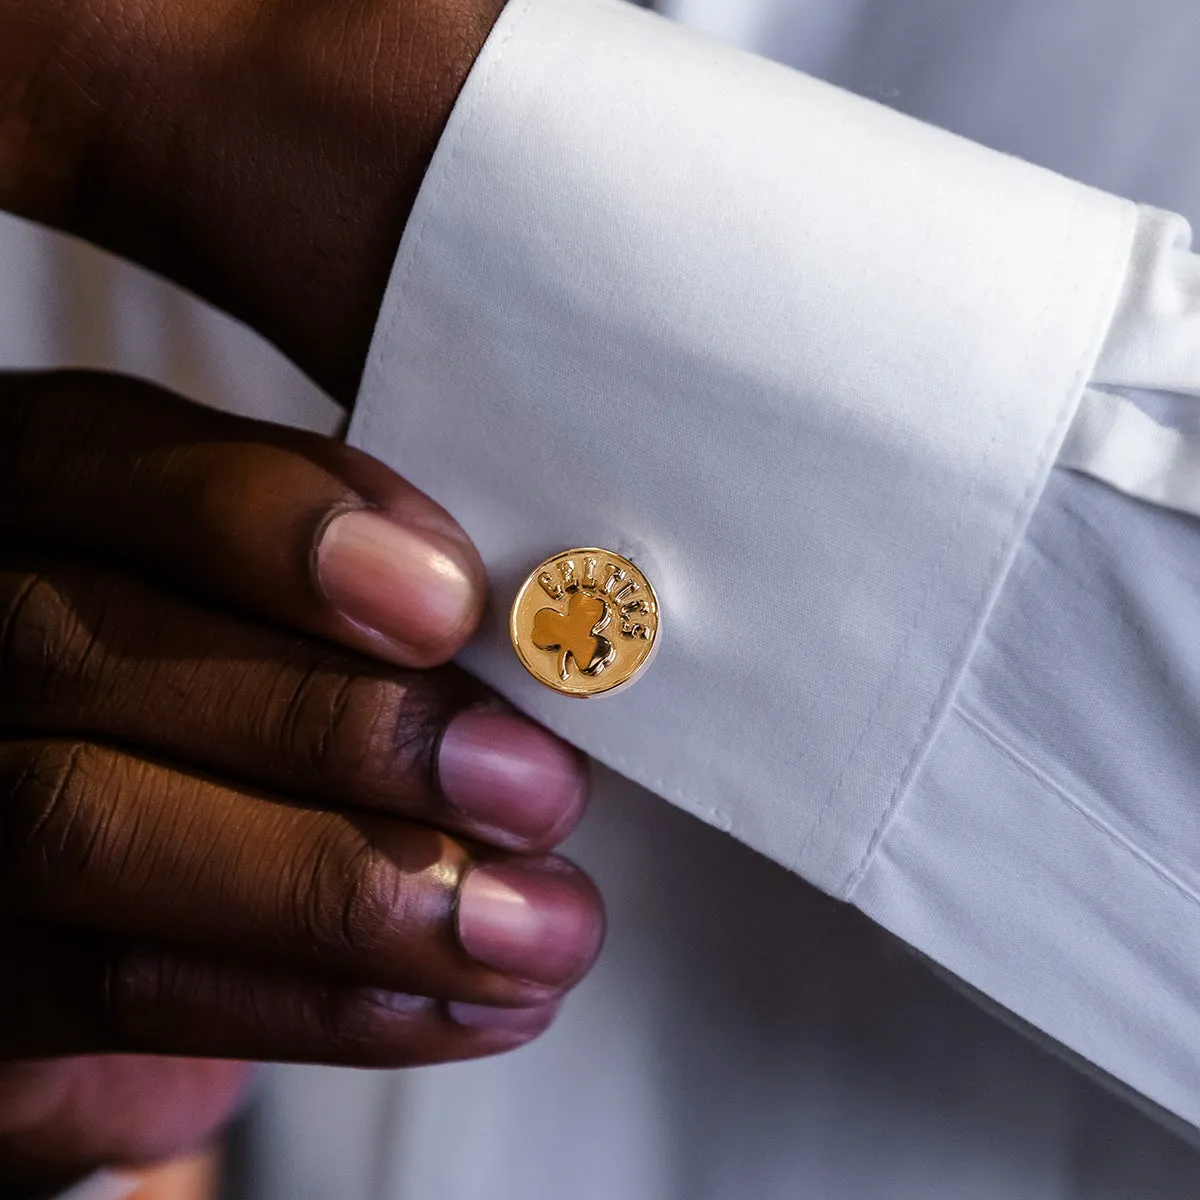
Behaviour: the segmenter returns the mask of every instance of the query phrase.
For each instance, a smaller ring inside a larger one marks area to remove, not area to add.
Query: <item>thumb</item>
[[[471,636],[484,609],[485,569],[465,533],[441,507],[374,459],[330,439],[201,409],[142,382],[82,372],[0,376],[0,540],[45,550],[57,547],[113,559],[233,607],[335,641],[400,666],[424,668],[449,660]]]

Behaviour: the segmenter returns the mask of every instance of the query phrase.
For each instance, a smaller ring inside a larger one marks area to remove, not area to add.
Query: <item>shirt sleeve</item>
[[[1117,317],[1129,336],[1128,300],[1161,221],[1131,205],[610,0],[511,0],[463,91],[411,217],[387,293],[349,436],[447,505],[481,548],[495,593],[490,622],[463,662],[515,703],[605,763],[873,916],[965,982],[1155,1103],[1200,1125],[1200,945],[1194,901],[1145,849],[1060,793],[961,698],[1083,397]],[[547,555],[579,545],[606,546],[636,561],[660,593],[662,647],[644,680],[612,699],[582,703],[547,692],[524,673],[507,642],[506,611],[522,578]]]

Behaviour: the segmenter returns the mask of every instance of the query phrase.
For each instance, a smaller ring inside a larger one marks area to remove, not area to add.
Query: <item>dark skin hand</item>
[[[540,1034],[598,953],[603,921],[596,890],[580,871],[551,853],[582,813],[585,767],[575,752],[500,705],[447,663],[472,634],[484,607],[484,570],[464,533],[442,509],[371,458],[327,439],[208,412],[146,385],[88,373],[0,376],[0,978],[0,1180],[55,1186],[99,1165],[148,1162],[196,1145],[227,1120],[246,1084],[245,1060],[271,1059],[390,1066],[457,1060],[512,1049]],[[351,400],[403,222],[463,80],[502,5],[499,0],[196,2],[192,0],[0,0],[0,206],[86,237],[154,267],[254,325],[345,404]]]

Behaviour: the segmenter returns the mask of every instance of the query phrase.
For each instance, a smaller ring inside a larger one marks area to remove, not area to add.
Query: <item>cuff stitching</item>
[[[1099,351],[1099,333],[1106,320],[1111,322],[1117,299],[1112,285],[1128,259],[1133,205],[1122,204],[1118,244],[1125,252],[1114,255],[1100,286],[1110,297],[1110,303],[1097,305],[1077,367],[1060,402],[1058,415],[1045,439],[1034,470],[1015,509],[1009,529],[998,541],[976,606],[912,750],[899,773],[884,810],[856,866],[845,881],[843,899],[851,899],[880,844],[898,814],[908,790],[957,691],[962,673],[972,656],[1005,577],[1014,551],[1075,410],[1070,397],[1080,395]],[[864,737],[881,709],[891,680],[905,660],[924,611],[924,602],[868,724],[825,807],[830,807],[840,791],[843,777]],[[1076,192],[1068,211],[1062,257],[1056,278],[1061,279],[1078,222],[1074,219],[1082,200]],[[965,497],[958,520],[944,548],[924,600],[930,598],[975,487],[977,475]],[[1031,338],[1024,362],[1028,364],[1044,334],[1045,318],[1060,293],[1052,293],[1037,320],[1037,335]]]

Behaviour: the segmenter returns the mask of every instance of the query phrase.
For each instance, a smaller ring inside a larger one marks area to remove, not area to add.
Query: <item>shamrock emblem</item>
[[[601,636],[612,620],[607,602],[597,596],[578,593],[571,595],[566,614],[550,608],[539,610],[535,616],[532,628],[532,642],[541,650],[559,652],[558,674],[564,683],[569,681],[570,661],[584,674],[593,677],[602,673],[615,660],[616,652],[613,642]]]

